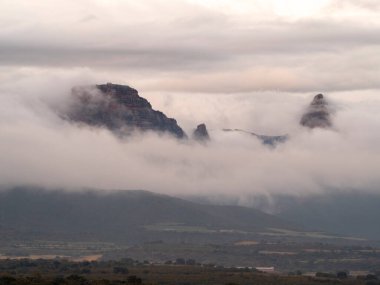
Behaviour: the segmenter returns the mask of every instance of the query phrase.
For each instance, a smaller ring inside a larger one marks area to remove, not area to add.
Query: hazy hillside
[[[0,192],[0,228],[2,239],[20,239],[27,238],[55,239],[109,241],[127,243],[133,243],[158,240],[198,242],[219,242],[248,237],[264,231],[270,231],[270,228],[295,229],[290,224],[277,217],[266,214],[258,210],[235,206],[223,206],[203,205],[164,195],[159,195],[144,191],[125,191],[105,192],[89,191],[77,192],[49,191],[38,189],[19,188]]]
[[[280,209],[279,216],[286,219],[293,221],[310,229],[317,229],[339,234],[355,236],[359,236],[367,238],[380,240],[380,229],[379,225],[380,209],[380,195],[376,194],[356,193],[335,193],[333,194],[317,195],[299,198],[289,196],[275,197],[275,203]]]
[[[325,232],[333,235],[349,237],[356,237],[368,239],[376,241],[380,241],[380,228],[378,225],[378,220],[380,216],[380,194],[375,194],[352,192],[338,192],[332,190],[328,193],[300,196],[285,194],[263,195],[253,195],[246,198],[245,205],[249,206],[263,212],[273,214],[280,218],[293,223],[301,227],[307,231],[312,231]],[[237,197],[224,195],[225,196],[184,196],[184,199],[198,203],[206,204],[231,205],[239,205],[241,202]]]

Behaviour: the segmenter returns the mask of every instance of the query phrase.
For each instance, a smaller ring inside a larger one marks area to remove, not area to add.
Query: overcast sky
[[[380,37],[380,3],[376,0],[183,0],[77,0],[73,1],[45,0],[24,1],[20,0],[0,0],[0,63],[5,73],[18,67],[43,68],[88,68],[92,71],[102,73],[107,79],[137,85],[139,90],[170,91],[228,92],[263,90],[298,91],[305,92],[347,90],[376,89],[380,87],[380,55],[379,51]]]
[[[376,0],[140,0],[32,0],[0,0],[0,180],[2,184],[40,184],[50,186],[143,189],[168,193],[206,194],[219,193],[245,194],[254,193],[308,193],[333,189],[379,192],[380,138],[380,97],[380,2]],[[128,141],[120,141],[107,131],[79,128],[61,121],[48,107],[53,103],[64,104],[72,86],[106,82],[127,84],[135,88],[158,109],[175,118],[188,134],[200,122],[206,123],[214,139],[208,147],[190,143],[183,143],[151,134]],[[333,110],[333,129],[309,131],[299,127],[299,119],[315,93],[325,93]],[[275,149],[269,149],[250,137],[227,135],[219,130],[223,128],[240,128],[263,134],[290,134],[290,141]]]

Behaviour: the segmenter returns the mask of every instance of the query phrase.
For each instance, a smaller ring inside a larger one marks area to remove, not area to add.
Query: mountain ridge
[[[155,240],[205,242],[225,242],[257,235],[272,228],[281,228],[291,230],[298,229],[295,225],[272,215],[267,214],[255,209],[236,206],[225,206],[203,205],[166,195],[137,190],[133,191],[97,191],[93,190],[77,191],[48,190],[40,188],[19,187],[0,191],[0,231],[12,230],[18,233],[17,238],[25,236],[36,239],[58,239],[97,240],[132,244]]]
[[[155,131],[159,133],[167,133],[179,139],[188,139],[187,135],[174,118],[169,118],[162,111],[154,110],[148,100],[140,96],[137,90],[127,85],[123,85],[110,83],[96,85],[78,86],[72,88],[70,105],[59,115],[64,119],[73,123],[96,127],[104,127],[110,130],[119,137],[126,137],[137,131]],[[318,94],[314,98],[309,106],[301,118],[299,125],[310,128],[327,128],[332,126],[330,111],[326,100],[322,94]],[[289,139],[289,135],[262,135],[236,128],[234,129],[223,129],[223,131],[240,132],[248,133],[259,140],[265,145],[275,146],[280,143],[284,143]],[[211,139],[207,130],[206,124],[203,123],[198,125],[192,134],[191,139],[205,142]]]
[[[168,133],[179,139],[187,138],[186,134],[174,118],[169,118],[162,112],[153,109],[149,101],[139,95],[137,90],[126,85],[108,83],[99,85],[81,86],[73,87],[71,93],[71,103],[61,116],[68,121],[95,127],[104,127],[110,130],[119,137],[125,137],[132,134],[135,130],[142,131],[156,131],[160,133]]]

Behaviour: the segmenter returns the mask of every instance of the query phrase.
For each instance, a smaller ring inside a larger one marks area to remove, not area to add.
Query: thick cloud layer
[[[354,93],[335,93],[327,94],[334,109],[334,130],[318,129],[310,130],[299,125],[300,116],[312,99],[314,94],[294,94],[273,92],[237,94],[197,94],[147,93],[146,97],[152,102],[154,108],[161,109],[169,116],[173,116],[189,131],[201,121],[207,123],[212,140],[207,146],[193,142],[181,142],[169,137],[159,136],[153,133],[141,134],[122,142],[106,130],[77,127],[61,120],[54,114],[51,107],[64,104],[72,86],[79,77],[84,81],[96,80],[98,76],[82,70],[67,72],[47,73],[25,72],[23,76],[16,76],[10,85],[2,81],[2,100],[0,116],[0,180],[4,185],[32,184],[67,188],[85,187],[123,189],[143,189],[172,194],[225,194],[242,195],[256,193],[312,193],[334,188],[344,190],[379,191],[380,136],[378,132],[380,121],[378,114],[380,102],[377,98],[377,92],[364,92],[360,98]],[[235,128],[236,127],[264,134],[290,134],[290,140],[274,149],[262,145],[257,139],[245,134],[221,132],[221,128]]]
[[[377,1],[367,0],[354,1],[326,0],[311,1],[295,0],[254,0],[219,1],[209,0],[140,0],[108,1],[92,0],[58,1],[37,0],[32,3],[15,0],[1,0],[0,23],[0,65],[5,66],[53,67],[58,68],[86,67],[107,74],[112,81],[134,82],[143,89],[152,91],[231,92],[248,92],[264,90],[273,90],[307,92],[371,89],[379,89],[380,58],[379,53],[380,35],[379,6]]]
[[[379,191],[380,140],[379,91],[380,64],[379,45],[380,21],[378,0],[343,1],[339,0],[306,1],[302,0],[206,0],[118,0],[34,1],[0,0],[0,184],[40,184],[48,186],[144,189],[161,192],[186,194],[307,193],[334,188],[344,190]],[[191,142],[185,143],[151,133],[137,136],[127,141],[121,141],[105,130],[81,128],[60,120],[52,110],[65,104],[70,88],[75,85],[108,83],[130,84],[152,103],[153,107],[176,119],[189,134],[199,123],[205,122],[213,140],[206,146]],[[315,94],[323,92],[334,109],[332,130],[309,130],[299,125],[300,118]],[[290,135],[290,140],[274,149],[263,146],[256,139],[244,134],[221,132],[221,128],[238,128],[264,135]]]

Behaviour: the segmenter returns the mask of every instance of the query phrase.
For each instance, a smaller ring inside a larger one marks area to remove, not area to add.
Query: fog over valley
[[[244,200],[246,195],[284,193],[303,195],[336,191],[379,192],[378,166],[380,161],[379,108],[379,6],[376,1],[342,1],[338,0],[308,1],[291,0],[286,6],[282,1],[198,1],[194,0],[162,1],[56,1],[37,0],[31,5],[22,1],[2,0],[0,44],[0,180],[2,185],[39,185],[48,187],[114,189],[141,189],[176,195],[235,195]],[[108,82],[132,86],[158,110],[175,120],[191,139],[179,141],[170,136],[148,131],[121,138],[103,127],[89,127],[64,120],[56,111],[70,105],[71,88],[76,86],[104,84]],[[299,124],[315,95],[324,94],[329,110],[330,127],[311,129]],[[227,132],[222,129],[239,129],[260,135],[287,136],[287,141],[273,147],[262,144],[258,138],[243,132]],[[211,140],[206,145],[191,140],[192,131],[201,123],[205,123]]]
[[[55,107],[69,105],[71,88],[79,83],[102,83],[96,74],[84,71],[69,71],[53,73],[24,71],[24,75],[14,79],[11,84],[7,81],[2,82],[2,98],[0,127],[1,169],[1,180],[3,185],[38,185],[47,187],[117,189],[142,189],[174,195],[230,195],[242,197],[258,193],[263,194],[286,193],[302,195],[336,190],[378,193],[378,167],[380,160],[380,136],[377,132],[380,122],[377,112],[380,104],[375,91],[363,91],[359,99],[356,92],[333,92],[325,94],[331,110],[332,127],[310,129],[300,125],[302,115],[307,109],[315,94],[271,91],[232,94],[160,92],[140,92],[140,96],[147,98],[155,109],[163,111],[168,117],[173,117],[189,136],[198,123],[206,123],[211,140],[205,145],[192,140],[178,140],[168,134],[158,134],[154,132],[135,133],[131,136],[119,138],[106,129],[73,124],[61,119],[55,111]],[[287,142],[273,146],[263,145],[258,139],[248,134],[235,132],[224,132],[225,128],[240,129],[264,135],[289,135]]]

